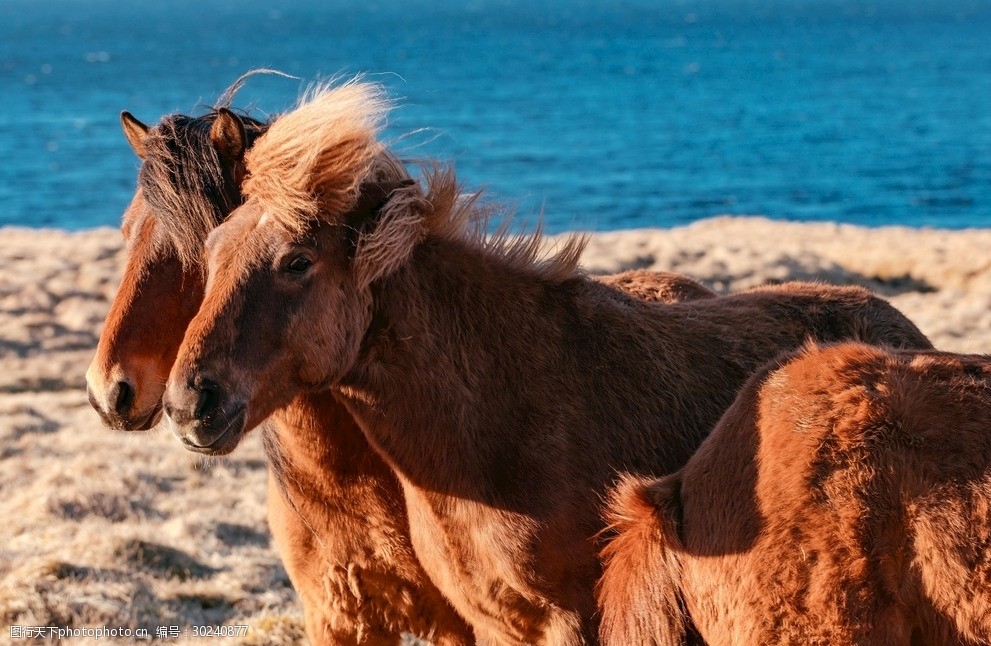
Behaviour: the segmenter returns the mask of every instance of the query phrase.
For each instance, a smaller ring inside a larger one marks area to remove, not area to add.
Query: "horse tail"
[[[672,646],[694,643],[695,630],[685,608],[681,592],[681,567],[677,556],[682,547],[678,533],[681,515],[680,493],[681,477],[674,475],[659,479],[624,476],[609,497],[605,513],[609,531],[615,533],[602,552],[604,572],[598,586],[598,600],[601,613],[600,638],[604,646],[624,646],[632,644]]]

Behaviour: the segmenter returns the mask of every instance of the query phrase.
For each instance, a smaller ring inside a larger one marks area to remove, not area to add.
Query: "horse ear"
[[[374,281],[389,274],[406,262],[414,246],[423,237],[423,227],[420,213],[428,204],[413,179],[365,183],[362,187],[357,204],[348,222],[358,234],[354,252],[356,278],[363,287],[369,285]]]
[[[122,126],[125,136],[132,148],[139,158],[144,159],[146,155],[145,139],[150,128],[138,120],[128,111],[122,111],[120,117]]]
[[[236,164],[242,160],[246,151],[246,133],[242,120],[227,108],[220,108],[211,127],[209,135],[222,160],[231,164]]]
[[[349,224],[359,230],[367,227],[369,223],[375,219],[384,205],[388,202],[394,191],[414,185],[415,181],[410,179],[402,180],[385,180],[365,183],[361,186],[356,204],[352,210],[349,218]]]

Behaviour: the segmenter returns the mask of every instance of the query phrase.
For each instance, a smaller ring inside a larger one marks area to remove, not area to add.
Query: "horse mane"
[[[546,239],[540,224],[532,231],[514,232],[512,228],[512,213],[500,205],[481,202],[481,193],[465,193],[452,168],[435,166],[425,173],[425,181],[428,191],[425,199],[430,208],[422,217],[424,229],[434,236],[460,241],[481,250],[518,270],[536,272],[540,277],[551,280],[563,280],[576,275],[580,258],[587,245],[588,235],[570,235],[563,240],[553,254],[545,254]]]
[[[363,186],[411,179],[408,170],[378,137],[392,104],[382,87],[356,78],[337,86],[321,85],[306,94],[295,110],[279,117],[246,155],[248,174],[243,190],[247,197],[257,200],[269,218],[294,234],[300,234],[310,225],[318,222],[348,227],[347,215],[358,205]],[[424,171],[425,193],[417,183],[395,189],[378,214],[376,224],[360,236],[355,252],[356,270],[361,281],[367,284],[401,266],[417,243],[429,236],[462,241],[499,258],[517,268],[536,271],[542,278],[563,279],[574,275],[587,240],[584,236],[570,236],[550,258],[543,258],[544,238],[540,229],[528,234],[512,234],[507,213],[494,234],[488,235],[489,225],[498,210],[481,204],[478,194],[464,194],[452,169],[435,164]]]
[[[172,248],[184,266],[191,267],[199,263],[203,243],[210,231],[224,220],[242,201],[241,192],[232,178],[225,178],[222,163],[210,136],[210,129],[221,109],[226,109],[246,75],[238,79],[221,97],[216,105],[200,116],[173,114],[165,117],[149,131],[145,139],[145,157],[138,174],[138,185],[157,215],[156,232],[159,242]],[[269,126],[242,113],[240,118],[245,128],[246,144],[249,148]]]
[[[318,85],[305,94],[295,110],[281,116],[246,155],[248,175],[243,188],[245,194],[261,203],[269,216],[290,230],[300,233],[310,222],[328,219],[334,224],[357,203],[360,185],[372,173],[374,161],[385,148],[377,139],[389,107],[383,89],[378,85],[361,83],[356,79],[338,86]]]

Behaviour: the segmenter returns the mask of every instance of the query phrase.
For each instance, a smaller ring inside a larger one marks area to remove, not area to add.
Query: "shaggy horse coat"
[[[429,581],[411,550],[405,506],[395,476],[372,450],[346,409],[328,394],[304,395],[278,413],[267,426],[264,439],[269,460],[268,521],[284,565],[302,601],[308,637],[313,644],[399,644],[401,633],[411,633],[444,644],[471,644],[472,632]],[[164,386],[187,325],[201,303],[206,268],[200,264],[205,236],[240,203],[244,151],[267,126],[220,108],[200,118],[172,115],[150,129],[125,112],[121,117],[126,135],[143,162],[139,175],[139,188],[124,217],[122,229],[127,243],[127,260],[123,280],[108,315],[95,358],[87,374],[90,400],[108,426],[122,430],[144,430],[157,423]],[[689,291],[694,282],[679,278],[668,281],[675,290],[683,281]]]
[[[810,348],[791,359],[779,360],[752,377],[706,441],[683,469],[659,480],[628,478],[613,496],[608,512],[617,534],[604,551],[607,566],[599,589],[603,644],[627,645],[707,643],[711,646],[742,644],[872,645],[905,644],[990,644],[991,636],[991,358],[930,352],[894,352],[862,345],[846,344],[822,349]]]
[[[419,566],[410,544],[405,504],[395,476],[371,449],[346,409],[329,394],[301,395],[267,424],[264,440],[270,463],[268,498],[269,524],[282,559],[303,604],[310,642],[397,644],[404,631],[445,644],[471,643],[471,631],[441,597]],[[97,354],[88,373],[90,400],[108,426],[122,430],[143,430],[156,424],[165,382],[188,323],[200,305],[205,274],[201,259],[206,235],[241,202],[240,185],[244,177],[243,153],[268,126],[220,107],[201,117],[170,116],[151,129],[124,112],[121,119],[125,134],[142,161],[138,191],[124,217],[122,230],[129,246],[123,280],[106,321]],[[715,294],[688,278],[661,272],[633,271],[600,279],[646,299],[669,301],[711,297]],[[227,103],[240,83],[227,92]]]
[[[398,475],[408,509],[413,546],[426,572],[484,643],[579,644],[599,639],[593,587],[601,572],[596,537],[603,529],[599,503],[618,473],[666,474],[686,462],[751,372],[783,350],[799,347],[809,337],[823,341],[852,338],[897,346],[930,347],[924,336],[900,313],[862,289],[796,285],[674,304],[648,303],[583,276],[575,267],[583,243],[574,239],[550,260],[537,259],[540,238],[487,237],[450,171],[428,174],[425,190],[407,176],[376,137],[388,106],[375,86],[353,83],[319,93],[275,123],[248,154],[247,201],[207,240],[210,274],[205,301],[188,329],[166,391],[164,406],[186,448],[208,454],[229,453],[249,429],[305,392],[333,391],[346,403],[367,437]]]

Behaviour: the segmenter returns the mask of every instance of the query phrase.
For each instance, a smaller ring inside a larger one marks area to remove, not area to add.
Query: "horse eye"
[[[303,255],[294,257],[286,266],[286,271],[293,274],[301,274],[307,271],[313,264],[309,258]]]

